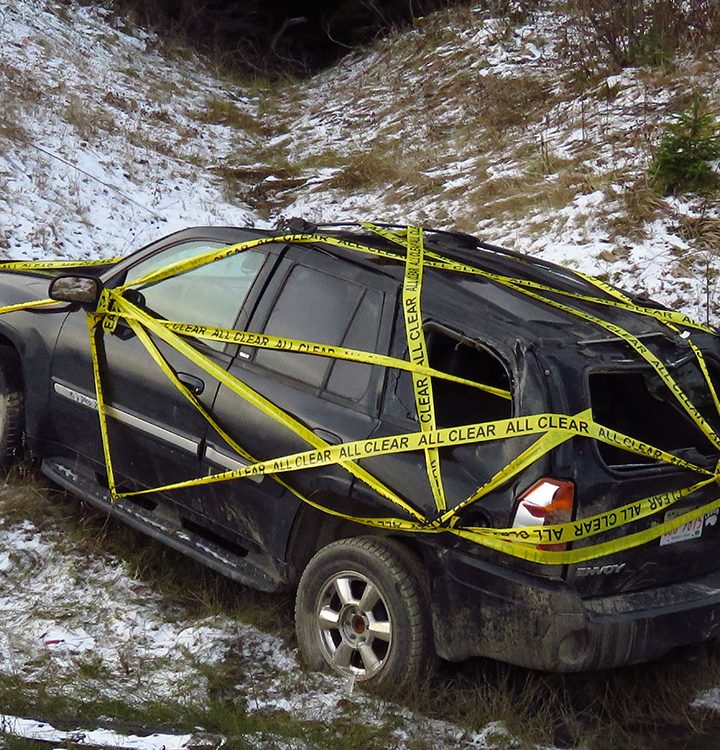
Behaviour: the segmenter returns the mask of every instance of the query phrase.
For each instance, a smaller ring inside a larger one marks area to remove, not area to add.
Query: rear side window
[[[495,354],[483,346],[460,341],[441,329],[430,326],[426,334],[429,364],[435,369],[482,384],[510,391],[510,381],[505,367]],[[511,401],[478,389],[438,378],[433,378],[433,391],[437,427],[441,428],[508,418],[512,417],[512,405]]]
[[[434,324],[424,326],[430,367],[446,373],[507,391],[511,388],[509,376],[505,366],[495,353],[479,343],[461,340],[450,331]],[[509,418],[512,416],[512,401],[472,387],[455,383],[435,377],[431,380],[437,428],[442,428]],[[391,414],[417,421],[411,375],[405,372],[396,371],[387,405]],[[407,348],[405,344],[401,357],[407,359]]]
[[[384,294],[380,291],[306,266],[296,265],[288,275],[265,325],[265,333],[310,342],[329,344],[368,351],[377,351]],[[318,356],[259,349],[255,356],[255,364],[301,382],[314,389],[326,391],[340,397],[356,401],[364,396],[370,383],[373,368],[369,365]]]

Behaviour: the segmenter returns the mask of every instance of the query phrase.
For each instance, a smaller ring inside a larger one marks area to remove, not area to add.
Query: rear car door
[[[99,336],[104,399],[110,408],[109,439],[114,469],[123,487],[151,487],[196,477],[200,469],[200,451],[208,427],[205,418],[182,395],[153,360],[144,345],[126,324],[119,322],[114,332]],[[250,250],[172,277],[142,289],[145,309],[163,319],[233,328],[243,306],[254,298],[277,259],[277,248]],[[101,479],[104,465],[85,312],[79,310],[69,314],[59,335],[52,366],[51,392],[52,418],[66,443],[95,468]],[[227,238],[184,238],[162,245],[108,281],[110,286],[137,279],[152,270],[249,237],[232,235]],[[207,409],[211,410],[219,387],[218,381],[206,374],[199,366],[159,339],[153,339],[164,359]],[[235,350],[221,343],[192,342],[197,350],[227,369]],[[170,498],[190,511],[203,512],[199,491],[174,491]]]
[[[305,248],[289,248],[249,322],[248,330],[309,342],[326,343],[355,349],[388,353],[397,283],[381,274],[343,260]],[[229,371],[331,444],[369,437],[377,428],[380,399],[385,380],[385,368],[312,355],[241,346]],[[207,488],[208,512],[218,523],[259,543],[278,548],[269,550],[279,558],[299,501],[270,477],[218,483]],[[257,459],[263,460],[306,450],[310,447],[286,426],[255,408],[249,407],[226,389],[221,389],[216,400],[216,411],[228,431]],[[338,465],[283,474],[282,479],[313,501],[351,515],[362,515],[349,499],[354,478]],[[218,470],[217,451],[224,451],[218,436],[209,431],[205,460],[206,471]],[[266,492],[263,503],[255,502],[253,484]]]

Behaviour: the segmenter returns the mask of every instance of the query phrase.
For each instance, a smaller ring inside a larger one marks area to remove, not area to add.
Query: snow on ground
[[[21,678],[29,684],[43,681],[64,691],[69,681],[79,695],[103,695],[108,698],[127,697],[127,701],[164,700],[205,700],[205,680],[197,674],[199,666],[215,664],[223,658],[232,640],[240,636],[235,627],[221,620],[198,621],[191,618],[170,619],[171,612],[165,611],[160,597],[124,573],[116,561],[98,557],[83,558],[78,554],[63,554],[53,534],[38,531],[29,521],[20,525],[0,528],[0,570],[0,673]],[[77,683],[77,671],[88,675]]]
[[[218,743],[206,741],[193,735],[174,735],[163,733],[154,733],[142,736],[122,734],[114,731],[103,729],[62,731],[47,723],[10,715],[0,714],[0,734],[45,743],[72,743],[73,748],[87,746],[109,748],[120,750],[184,750],[188,748],[199,749],[217,747]]]
[[[28,521],[12,525],[0,520],[0,675],[22,679],[28,685],[42,683],[49,694],[121,701],[139,707],[148,702],[205,705],[208,699],[207,670],[232,659],[237,677],[231,693],[242,701],[246,716],[258,712],[285,712],[296,720],[331,722],[351,713],[355,721],[373,725],[392,717],[398,747],[421,741],[436,746],[485,748],[487,738],[507,732],[495,723],[476,733],[468,733],[446,722],[422,719],[392,704],[372,698],[354,689],[348,680],[302,671],[295,653],[278,637],[220,615],[199,620],[191,611],[171,607],[160,595],[124,571],[120,562],[108,555],[88,555],[73,549],[57,530],[40,530]],[[53,727],[38,726],[38,722],[0,715],[0,734],[63,740]],[[113,733],[116,747],[160,747],[155,738],[144,745],[133,745],[133,739]],[[176,737],[167,747],[182,747],[188,737]],[[86,727],[87,745],[99,735]],[[100,745],[112,744],[109,731]]]

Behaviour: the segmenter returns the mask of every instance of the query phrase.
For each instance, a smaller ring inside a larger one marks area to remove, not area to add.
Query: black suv
[[[720,345],[712,331],[654,304],[577,273],[455,233],[363,226],[320,228],[305,225],[286,232],[232,228],[194,228],[171,235],[119,261],[83,266],[6,263],[0,277],[0,390],[3,404],[0,448],[7,462],[25,444],[46,475],[84,500],[244,584],[270,592],[297,587],[296,620],[300,650],[310,668],[330,667],[375,687],[415,680],[435,653],[452,661],[480,654],[543,670],[584,670],[648,660],[677,646],[716,638],[720,624],[716,467],[719,450]]]

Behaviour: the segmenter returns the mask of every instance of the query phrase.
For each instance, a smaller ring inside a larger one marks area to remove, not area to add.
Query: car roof
[[[458,330],[468,337],[485,339],[500,345],[509,345],[520,340],[540,346],[561,342],[569,344],[607,337],[607,332],[599,326],[534,298],[499,281],[458,272],[427,267],[424,272],[422,303],[423,317],[435,320]],[[486,242],[469,234],[424,228],[424,244],[426,249],[452,260],[507,279],[529,281],[572,294],[611,299],[611,295],[570,269]],[[246,239],[249,232],[257,236],[286,236],[292,234],[310,234],[325,236],[360,244],[397,255],[398,261],[322,242],[294,244],[303,251],[327,254],[402,282],[404,274],[404,251],[397,244],[358,224],[316,225],[293,219],[288,225],[275,229],[243,227],[196,227],[177,233],[178,238],[195,236],[212,237],[229,243]],[[548,294],[549,298],[601,317],[636,335],[654,335],[674,338],[668,328],[655,319],[612,307],[583,301],[560,294]],[[635,304],[663,309],[652,301],[624,291]],[[405,226],[373,225],[404,230]]]

